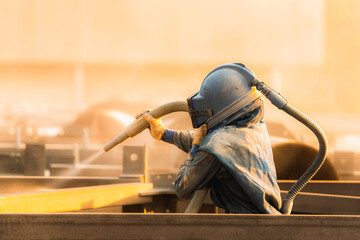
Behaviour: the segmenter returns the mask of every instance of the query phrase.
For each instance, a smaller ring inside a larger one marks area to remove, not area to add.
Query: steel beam
[[[61,212],[76,211],[84,209],[98,208],[119,205],[136,204],[149,202],[153,201],[151,197],[140,197],[139,192],[152,189],[152,184],[148,183],[132,183],[128,184],[117,184],[67,189],[63,189],[40,192],[16,194],[8,194],[0,195],[0,213],[38,213]]]
[[[7,239],[83,239],[183,239],[260,239],[264,240],[269,239],[292,239],[297,240],[324,239],[328,240],[337,239],[358,239],[360,235],[360,216],[325,216],[303,215],[259,215],[209,214],[86,214],[0,214],[0,239]]]
[[[293,212],[296,213],[341,215],[360,215],[360,196],[339,195],[333,194],[327,194],[301,191],[295,198],[294,203]],[[328,190],[331,192],[342,193],[350,193],[352,188],[355,193],[356,193],[359,183],[350,183],[348,184],[343,182],[335,183],[334,189],[330,191],[333,183],[325,182],[327,183],[321,182],[313,183],[312,181],[306,189],[315,191],[324,192]],[[168,195],[175,194],[174,190],[170,188],[155,188],[140,193],[141,196],[149,196]],[[212,204],[212,201],[208,193],[204,201],[205,204]],[[281,187],[286,183],[289,188],[294,182],[282,181]],[[288,191],[281,191],[283,200],[287,192]],[[341,185],[344,187],[342,191]]]
[[[81,187],[102,185],[113,184],[130,183],[141,182],[141,178],[137,176],[129,177],[106,177],[108,178],[100,177],[50,177],[10,176],[0,176],[0,194],[18,193],[31,192],[49,189],[53,190],[63,188],[72,188]]]
[[[326,194],[345,195],[352,196],[360,196],[360,181],[328,181],[312,180],[300,191],[302,192],[321,193]],[[289,190],[290,188],[296,181],[290,180],[278,180],[278,183],[281,190]]]
[[[300,192],[295,198],[293,207],[292,212],[299,213],[317,214],[338,215],[360,215],[360,197],[346,196],[342,195],[322,194]],[[282,190],[281,194],[283,200],[287,192]]]

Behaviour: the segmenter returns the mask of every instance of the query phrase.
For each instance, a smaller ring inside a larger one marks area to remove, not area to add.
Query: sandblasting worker
[[[280,214],[281,202],[280,192],[277,180],[270,142],[265,123],[262,120],[264,111],[263,102],[258,91],[250,83],[257,76],[242,64],[238,63],[220,65],[207,75],[203,81],[199,91],[188,98],[189,112],[195,131],[186,130],[182,131],[166,129],[160,119],[156,119],[147,113],[143,114],[144,119],[150,123],[150,132],[153,138],[173,144],[189,154],[180,168],[175,183],[176,194],[183,199],[191,199],[195,192],[205,186],[209,186],[211,197],[215,205],[224,209],[226,213],[257,213]]]

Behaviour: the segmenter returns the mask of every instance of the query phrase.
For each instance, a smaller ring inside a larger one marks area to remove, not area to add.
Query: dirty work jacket
[[[179,198],[190,199],[196,191],[206,185],[210,187],[210,195],[215,205],[231,213],[261,213],[280,214],[281,201],[280,192],[277,182],[275,168],[272,157],[270,142],[264,122],[261,121],[250,127],[225,126],[214,131],[205,136],[199,147],[198,151],[194,155],[190,152],[193,139],[192,135],[193,131],[180,131],[166,130],[163,140],[173,144],[184,151],[189,152],[189,156],[180,168],[175,184],[175,190]]]

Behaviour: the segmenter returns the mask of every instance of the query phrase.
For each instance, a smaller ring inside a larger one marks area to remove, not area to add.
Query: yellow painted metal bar
[[[149,198],[142,198],[139,196],[139,192],[152,189],[153,187],[152,183],[131,183],[127,184],[116,184],[87,187],[73,188],[69,189],[49,190],[42,192],[12,194],[0,195],[0,213],[41,213],[62,212],[75,211],[85,209],[119,205],[124,205],[134,203],[147,202],[152,200]]]

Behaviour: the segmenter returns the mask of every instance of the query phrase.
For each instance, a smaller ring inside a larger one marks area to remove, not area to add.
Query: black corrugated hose
[[[259,80],[256,79],[252,81],[252,86],[255,86],[265,96],[270,100],[270,102],[280,109],[284,111],[302,123],[310,129],[316,136],[319,142],[319,150],[317,155],[314,161],[310,167],[306,171],[290,189],[284,199],[282,203],[281,212],[283,214],[290,214],[293,206],[293,201],[297,195],[301,190],[312,178],[317,172],[320,168],[324,162],[327,154],[327,139],[325,134],[321,128],[311,119],[291,105],[278,93]]]

